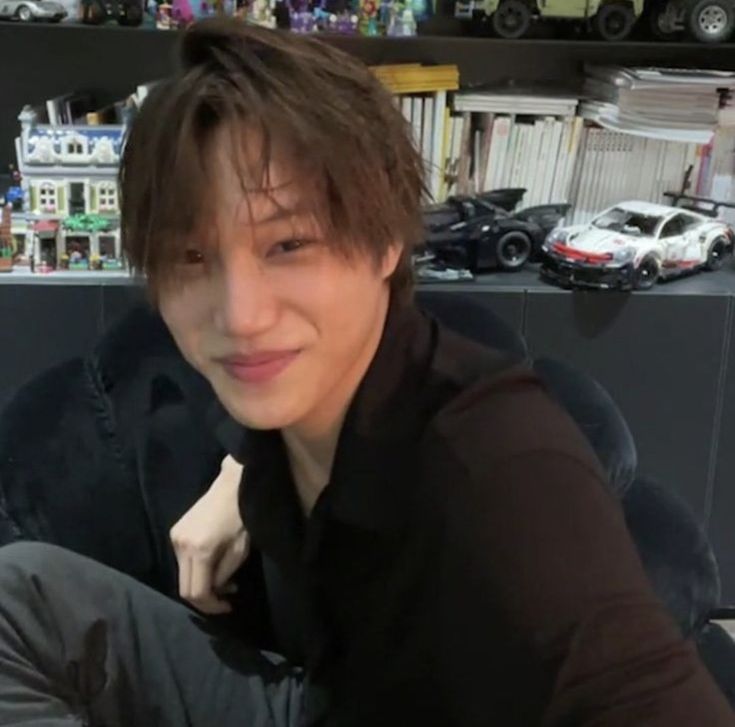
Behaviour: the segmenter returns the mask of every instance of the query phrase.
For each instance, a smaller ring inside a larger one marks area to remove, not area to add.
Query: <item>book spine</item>
[[[447,97],[446,91],[439,91],[434,94],[432,116],[432,136],[430,189],[434,199],[440,199],[442,193],[445,161],[446,156],[445,152],[447,145],[447,126],[448,120]]]

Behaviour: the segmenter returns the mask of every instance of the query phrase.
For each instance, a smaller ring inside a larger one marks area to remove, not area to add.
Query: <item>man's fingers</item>
[[[228,582],[232,576],[239,568],[247,557],[249,550],[249,536],[247,532],[243,531],[229,544],[218,563],[214,572],[213,581],[214,588],[219,588]]]
[[[188,600],[190,589],[191,562],[189,558],[183,555],[177,554],[179,589],[179,596]]]
[[[214,560],[211,555],[202,556],[200,555],[190,559],[191,567],[191,572],[189,588],[188,599],[197,602],[203,602],[212,595]]]

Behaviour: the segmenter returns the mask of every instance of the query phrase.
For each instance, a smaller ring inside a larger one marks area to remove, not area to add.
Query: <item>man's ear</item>
[[[404,249],[404,245],[398,242],[394,242],[388,246],[383,256],[381,266],[381,275],[384,280],[388,279],[392,276],[396,269],[403,253]]]

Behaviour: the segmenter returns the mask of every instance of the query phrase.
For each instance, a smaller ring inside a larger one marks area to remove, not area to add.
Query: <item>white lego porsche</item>
[[[543,246],[544,260],[541,270],[542,276],[561,285],[605,289],[649,289],[659,280],[699,269],[714,270],[721,267],[726,257],[732,253],[735,234],[726,223],[691,209],[630,200],[607,209],[586,225],[557,228],[549,234]]]

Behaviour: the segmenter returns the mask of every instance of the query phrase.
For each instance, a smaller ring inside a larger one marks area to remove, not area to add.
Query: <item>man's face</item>
[[[238,422],[255,429],[276,429],[304,425],[318,420],[331,407],[338,413],[341,397],[350,397],[381,334],[389,296],[387,279],[396,267],[399,249],[392,249],[380,266],[364,255],[348,262],[326,244],[310,214],[296,211],[307,202],[308,189],[298,189],[296,184],[282,184],[285,176],[276,169],[271,169],[271,194],[250,193],[248,205],[224,144],[215,147],[221,182],[211,225],[212,241],[182,245],[180,284],[164,286],[159,296],[160,311],[185,358],[208,379],[221,403]]]

